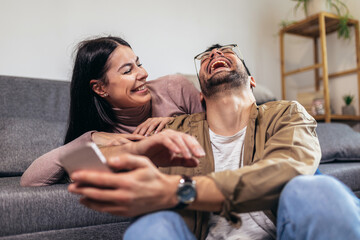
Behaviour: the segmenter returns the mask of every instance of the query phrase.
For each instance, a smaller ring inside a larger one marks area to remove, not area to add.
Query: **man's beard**
[[[233,70],[229,72],[224,77],[224,74],[216,74],[209,79],[209,80],[205,82],[204,80],[202,84],[201,85],[201,89],[204,96],[209,98],[210,97],[215,96],[217,93],[225,91],[234,90],[242,87],[245,86],[248,80],[248,74],[244,71],[237,70]]]

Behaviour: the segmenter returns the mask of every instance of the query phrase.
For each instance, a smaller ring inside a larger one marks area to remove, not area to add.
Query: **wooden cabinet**
[[[295,23],[284,28],[280,31],[281,70],[282,82],[282,99],[286,99],[286,77],[295,74],[302,72],[313,70],[315,74],[315,90],[320,91],[320,81],[323,81],[323,90],[325,113],[324,115],[318,115],[314,117],[318,120],[325,120],[325,122],[329,122],[332,120],[360,120],[360,116],[335,115],[331,114],[330,107],[329,79],[350,74],[357,74],[357,84],[359,107],[359,114],[360,112],[360,51],[359,28],[359,21],[349,18],[348,25],[355,28],[355,34],[356,66],[355,68],[340,72],[329,74],[328,69],[327,51],[326,34],[336,31],[339,23],[339,16],[325,12],[322,12]],[[292,34],[310,38],[313,39],[314,49],[314,60],[315,64],[291,71],[286,71],[285,68],[284,36],[286,34]],[[320,46],[321,62],[319,62],[318,49]],[[322,78],[319,73],[320,68],[322,72]],[[318,44],[318,39],[320,40]]]

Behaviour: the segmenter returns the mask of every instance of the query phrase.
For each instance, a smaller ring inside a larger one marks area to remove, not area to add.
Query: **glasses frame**
[[[194,58],[195,69],[197,74],[198,80],[199,78],[199,73],[201,66],[201,58],[207,53],[211,54],[209,53],[214,49],[206,51],[205,51],[196,55]],[[219,49],[227,48],[231,47],[231,49],[238,58],[243,62],[244,60],[243,56],[237,44],[228,44],[218,48],[213,48],[222,51]],[[197,61],[200,61],[199,68],[198,70]]]

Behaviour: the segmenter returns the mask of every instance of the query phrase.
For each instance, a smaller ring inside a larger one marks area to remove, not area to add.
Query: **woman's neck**
[[[113,108],[114,111],[118,121],[117,123],[117,127],[120,132],[124,132],[131,133],[135,130],[136,127],[142,123],[151,116],[151,101],[149,101],[149,102],[142,106],[130,108]]]

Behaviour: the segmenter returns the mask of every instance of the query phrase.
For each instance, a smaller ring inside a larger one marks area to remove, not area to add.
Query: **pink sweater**
[[[139,124],[150,117],[164,117],[195,113],[203,111],[200,101],[200,95],[198,90],[183,75],[168,75],[152,81],[148,81],[147,85],[150,90],[152,98],[151,104],[138,108],[128,109],[114,109],[117,115],[119,120],[117,128],[121,133],[132,133]],[[87,142],[92,142],[91,135],[93,131],[89,131],[72,141],[43,155],[34,161],[24,173],[21,178],[21,186],[43,186],[57,183],[63,179],[65,172],[59,161],[61,155]]]

